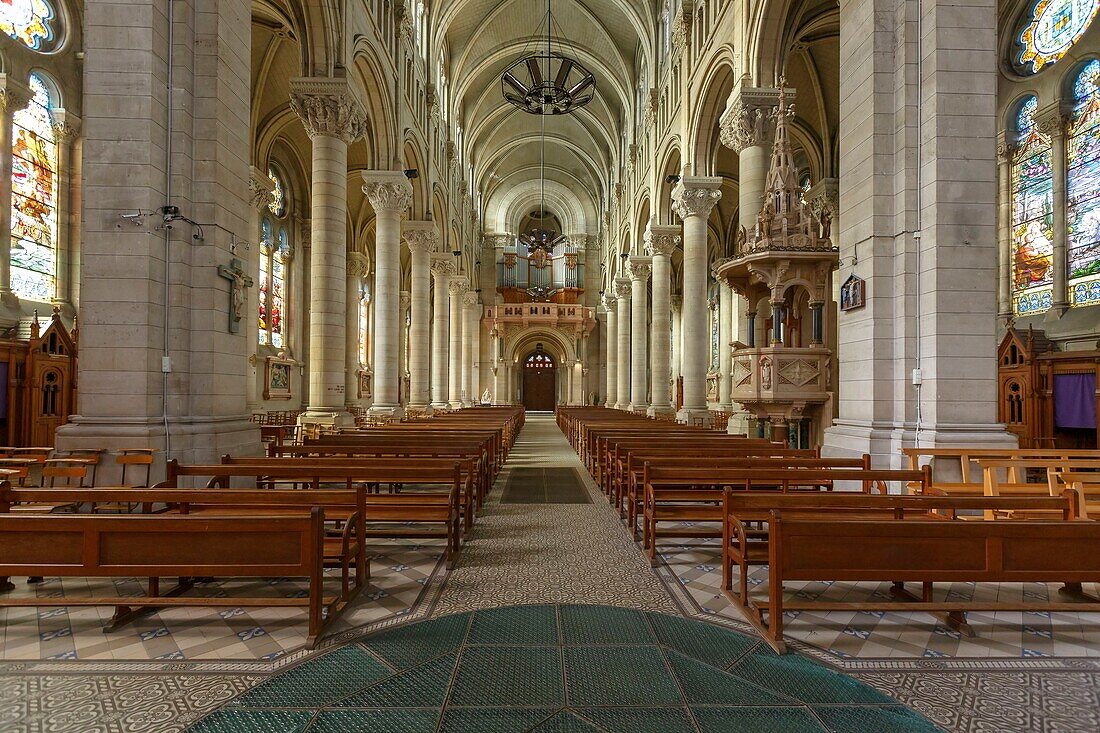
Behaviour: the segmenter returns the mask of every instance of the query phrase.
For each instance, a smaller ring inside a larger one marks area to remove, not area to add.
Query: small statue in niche
[[[769,358],[762,359],[760,364],[761,376],[761,385],[762,389],[769,390],[772,388],[772,367]]]

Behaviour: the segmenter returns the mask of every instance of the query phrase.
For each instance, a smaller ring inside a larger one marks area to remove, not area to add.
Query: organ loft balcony
[[[502,331],[509,326],[522,328],[534,326],[563,329],[581,335],[587,335],[596,326],[595,309],[578,304],[562,304],[551,302],[530,302],[526,303],[507,303],[490,306],[485,309],[485,320],[488,329]]]

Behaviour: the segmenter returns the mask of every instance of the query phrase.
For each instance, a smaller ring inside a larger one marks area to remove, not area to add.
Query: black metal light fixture
[[[552,17],[550,0],[547,0],[546,23],[546,48],[531,54],[526,53],[503,73],[501,79],[503,95],[506,101],[527,113],[535,115],[558,115],[570,113],[590,103],[594,97],[595,87],[594,77],[579,61],[561,52],[553,49],[551,41]]]

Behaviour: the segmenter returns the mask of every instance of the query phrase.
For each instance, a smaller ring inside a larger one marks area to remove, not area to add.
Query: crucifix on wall
[[[240,329],[240,323],[244,315],[246,299],[245,294],[245,289],[254,285],[253,279],[246,274],[239,259],[233,258],[228,265],[219,265],[217,269],[219,276],[229,281],[229,310],[228,329],[230,333],[238,333]]]

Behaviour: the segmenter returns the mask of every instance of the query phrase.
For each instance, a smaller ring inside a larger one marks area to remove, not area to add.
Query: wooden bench
[[[1080,504],[1080,514],[1083,519],[1100,519],[1100,472],[1080,473],[1071,471],[1067,472],[1056,472],[1053,477],[1058,484],[1075,493]]]
[[[944,612],[957,615],[972,611],[1100,611],[1100,601],[1090,597],[1071,602],[1016,602],[937,600],[933,591],[935,582],[962,583],[1066,583],[1077,589],[1081,583],[1100,581],[1100,523],[1079,521],[1002,521],[992,522],[820,519],[786,518],[783,511],[773,511],[768,521],[769,600],[752,602],[756,612],[748,615],[772,647],[783,653],[783,613],[790,611],[843,611]],[[922,595],[914,600],[894,601],[863,600],[839,602],[783,599],[784,581],[921,582]],[[1014,499],[1018,501],[1057,501],[1049,497]]]
[[[291,490],[189,489],[146,489],[126,487],[72,488],[14,488],[5,482],[0,485],[0,514],[16,513],[24,505],[51,505],[94,514],[102,507],[133,506],[146,514],[168,512],[187,514],[210,513],[221,516],[303,514],[319,506],[337,526],[335,535],[327,535],[324,544],[325,567],[338,567],[342,574],[343,599],[348,602],[369,577],[369,561],[367,557],[364,524],[366,490],[361,485],[352,490],[324,490],[302,491]],[[351,587],[351,572],[354,567],[355,585]]]
[[[323,545],[325,536],[323,509],[317,508],[295,516],[119,515],[0,515],[0,576],[149,577],[147,595],[135,597],[73,597],[57,596],[22,598],[0,597],[0,607],[70,607],[115,606],[115,617],[105,630],[113,630],[152,609],[176,607],[258,607],[305,608],[308,612],[308,645],[314,646],[326,627],[337,618],[346,605],[339,596],[324,596]],[[309,579],[309,592],[305,598],[224,596],[202,597],[181,595],[192,586],[186,580],[162,595],[160,591],[160,577],[196,578],[213,576],[255,578],[300,577]]]
[[[1062,449],[1026,449],[965,447],[961,448],[905,448],[901,451],[907,460],[911,470],[919,469],[922,461],[932,466],[933,474],[932,487],[948,494],[983,494],[983,474],[977,462],[981,459],[990,460],[1100,458],[1098,451]],[[959,477],[945,474],[959,472]]]
[[[447,460],[444,465],[428,465],[427,461],[403,462],[399,465],[365,465],[361,460],[346,466],[307,466],[279,465],[280,459],[239,459],[241,463],[183,466],[174,459],[167,463],[167,479],[153,488],[179,488],[181,478],[207,478],[207,488],[231,488],[232,478],[249,479],[255,488],[275,488],[281,485],[306,486],[314,490],[341,484],[350,491],[356,484],[393,484],[435,486],[439,490],[367,495],[365,520],[368,536],[391,538],[444,538],[446,542],[445,556],[448,567],[452,567],[460,550],[462,506],[462,496],[469,495],[472,477],[463,475],[461,462]],[[407,526],[412,525],[441,525],[439,530]],[[386,529],[374,528],[375,524],[385,525]]]
[[[660,529],[658,525],[663,522],[720,523],[724,520],[721,506],[725,487],[734,487],[742,491],[760,491],[787,493],[791,491],[820,491],[838,481],[857,482],[865,494],[876,488],[882,493],[887,493],[886,482],[927,482],[928,471],[869,470],[846,468],[751,468],[731,467],[687,469],[646,465],[644,471],[643,547],[653,565],[657,564],[656,546],[659,537],[706,538],[723,536],[721,527],[679,527]]]
[[[987,496],[1058,496],[1066,487],[1060,482],[1059,474],[1064,472],[1100,471],[1100,453],[1097,458],[1043,459],[1030,458],[1001,460],[991,459],[978,459],[983,473],[983,494]],[[1013,518],[1041,517],[1043,515],[1013,515]],[[985,519],[995,518],[992,512],[987,512]],[[1082,513],[1087,515],[1087,506],[1083,505]]]

